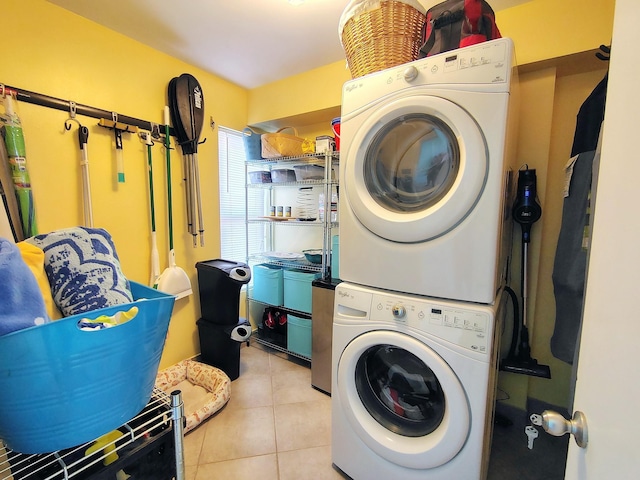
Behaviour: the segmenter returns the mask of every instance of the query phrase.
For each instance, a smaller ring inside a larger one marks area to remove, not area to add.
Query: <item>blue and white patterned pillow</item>
[[[110,235],[103,229],[80,227],[74,227],[33,237],[26,240],[42,249],[45,254],[45,270],[51,286],[53,299],[64,316],[68,316],[115,305],[133,302],[129,282],[122,272],[116,250]]]

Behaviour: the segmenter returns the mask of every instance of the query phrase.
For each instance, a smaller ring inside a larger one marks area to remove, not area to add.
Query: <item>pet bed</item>
[[[221,369],[193,360],[186,360],[159,372],[156,378],[156,387],[168,393],[179,389],[182,393],[186,422],[184,433],[189,432],[226,405],[230,397],[230,379]]]

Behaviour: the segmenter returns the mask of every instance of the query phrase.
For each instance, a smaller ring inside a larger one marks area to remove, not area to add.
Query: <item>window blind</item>
[[[247,244],[249,252],[259,252],[264,250],[265,240],[264,231],[256,231],[252,229],[248,239],[245,219],[246,203],[246,193],[249,195],[249,210],[248,214],[250,218],[264,215],[265,195],[261,189],[250,189],[246,192],[245,155],[242,132],[219,126],[218,132],[219,154],[219,174],[221,258],[236,261],[246,262]]]

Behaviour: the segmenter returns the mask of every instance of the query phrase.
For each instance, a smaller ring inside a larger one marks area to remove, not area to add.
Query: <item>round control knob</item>
[[[404,306],[397,304],[392,307],[392,313],[394,317],[398,319],[402,318],[406,315],[406,311]]]
[[[414,80],[418,75],[418,71],[416,67],[414,66],[408,66],[404,71],[404,79],[408,82],[410,82]]]

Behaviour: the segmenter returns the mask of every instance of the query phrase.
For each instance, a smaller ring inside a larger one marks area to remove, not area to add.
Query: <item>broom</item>
[[[157,280],[155,288],[166,293],[175,295],[177,300],[192,294],[191,282],[188,276],[184,270],[176,265],[173,241],[172,197],[171,182],[170,151],[169,116],[169,108],[165,106],[164,114],[165,130],[165,145],[166,155],[167,177],[168,211],[169,251],[169,265],[163,272]]]

